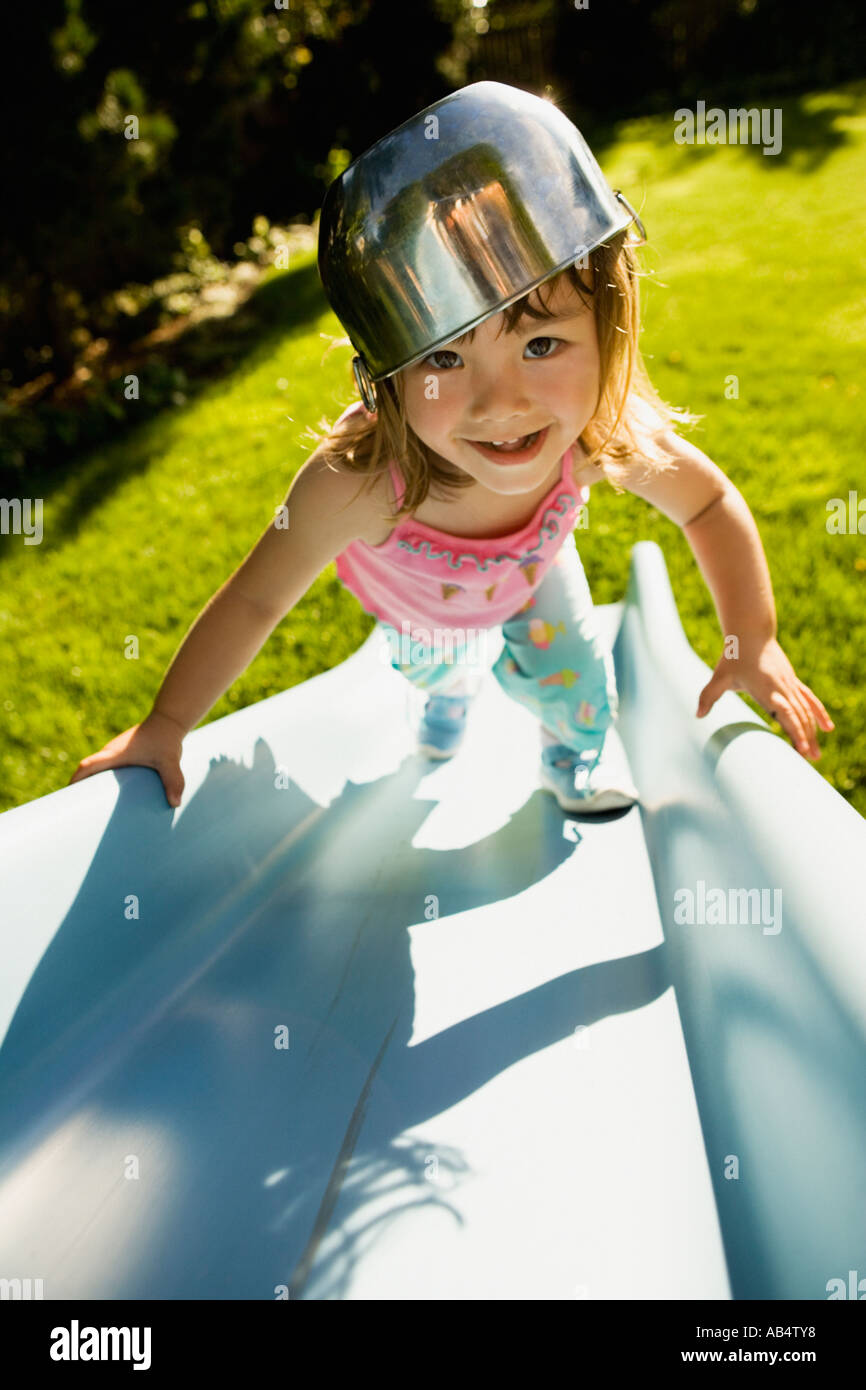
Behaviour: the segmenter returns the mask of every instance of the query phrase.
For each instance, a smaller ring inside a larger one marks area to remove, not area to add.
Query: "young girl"
[[[147,718],[80,763],[70,782],[125,763],[155,767],[171,805],[180,804],[182,738],[206,715],[328,563],[384,630],[394,668],[428,695],[419,743],[422,752],[441,759],[456,752],[484,669],[483,636],[500,627],[504,644],[492,670],[505,692],[537,716],[543,741],[540,780],[566,810],[599,811],[635,801],[635,790],[602,753],[618,707],[612,660],[602,645],[574,535],[592,483],[603,477],[649,502],[682,527],[712,593],[727,646],[698,702],[697,715],[705,715],[724,690],[745,690],[774,714],[804,757],[819,758],[815,729],[835,727],[820,701],[798,677],[778,643],[771,581],[756,525],[742,496],[713,462],[671,428],[696,418],[666,406],[650,383],[639,349],[639,265],[618,205],[580,134],[552,104],[501,84],[480,82],[446,98],[372,147],[329,189],[320,226],[320,267],[326,291],[360,353],[353,365],[363,400],[346,409],[297,474],[286,499],[289,527],[274,522],[194,622],[167,673]],[[550,244],[570,234],[571,257]]]

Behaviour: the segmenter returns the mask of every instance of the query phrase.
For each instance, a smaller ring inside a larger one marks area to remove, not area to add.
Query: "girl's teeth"
[[[535,432],[531,435],[522,437],[518,439],[505,441],[487,441],[488,447],[500,448],[504,447],[518,449],[526,447],[535,439],[537,432]]]

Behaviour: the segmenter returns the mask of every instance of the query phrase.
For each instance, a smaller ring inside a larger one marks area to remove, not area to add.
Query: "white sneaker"
[[[551,744],[543,749],[541,763],[541,783],[543,788],[552,792],[563,810],[590,813],[595,813],[629,806],[638,801],[638,793],[627,771],[616,769],[605,755],[606,748],[600,760],[596,761],[594,753],[584,754],[571,749],[562,744]]]

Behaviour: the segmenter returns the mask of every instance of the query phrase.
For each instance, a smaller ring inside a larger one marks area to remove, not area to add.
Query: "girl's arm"
[[[690,520],[680,524],[714,600],[724,637],[736,634],[739,640],[761,644],[775,638],[777,629],[776,613],[770,573],[756,523],[742,495],[726,477],[724,489]]]
[[[682,528],[714,600],[726,647],[708,683],[701,692],[696,713],[702,718],[725,690],[746,691],[774,716],[803,755],[817,761],[820,753],[815,734],[816,725],[828,732],[835,727],[821,701],[798,677],[776,638],[776,612],[769,569],[755,521],[741,493],[704,453],[688,442],[669,432],[656,436],[674,458],[676,467],[650,478],[622,479],[624,487],[645,499]]]
[[[82,759],[70,780],[70,784],[117,766],[140,765],[153,767],[161,777],[169,804],[179,806],[185,783],[180,764],[183,739],[251,662],[278,622],[301,598],[324,567],[354,539],[381,526],[377,513],[383,506],[376,489],[358,496],[359,477],[329,469],[314,455],[296,476],[286,500],[288,527],[270,524],[246,559],[204,607],[191,626],[172,661],[146,719],[110,740],[100,751]]]
[[[700,694],[696,715],[703,717],[725,690],[746,690],[778,720],[802,755],[817,761],[821,756],[815,732],[816,724],[827,732],[835,727],[820,699],[799,677],[776,639],[776,614],[768,566],[754,518],[740,492],[729,482],[725,492],[682,528],[712,594],[725,638],[725,650],[710,680]]]
[[[269,524],[248,556],[211,599],[193,623],[172,662],[153,703],[153,713],[172,718],[184,734],[193,728],[250,664],[277,624],[297,604],[327,564],[370,526],[371,493],[363,494],[355,501],[360,482],[359,476],[336,472],[314,456],[299,471],[281,509],[288,525]]]

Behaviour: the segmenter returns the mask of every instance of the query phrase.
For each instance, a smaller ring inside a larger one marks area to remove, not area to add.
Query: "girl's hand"
[[[99,752],[82,759],[69,781],[68,785],[110,768],[128,765],[148,766],[156,770],[162,781],[169,804],[176,807],[180,804],[185,782],[180,766],[180,760],[184,735],[180,725],[168,716],[152,711],[143,722],[123,732],[110,741]]]
[[[699,718],[705,716],[722,693],[728,690],[747,692],[775,718],[790,737],[793,744],[803,756],[816,762],[821,756],[815,733],[816,724],[827,732],[835,727],[821,701],[797,676],[789,660],[775,639],[759,640],[753,647],[746,643],[740,643],[740,653],[737,658],[722,656],[711,679],[701,692],[696,713]]]

